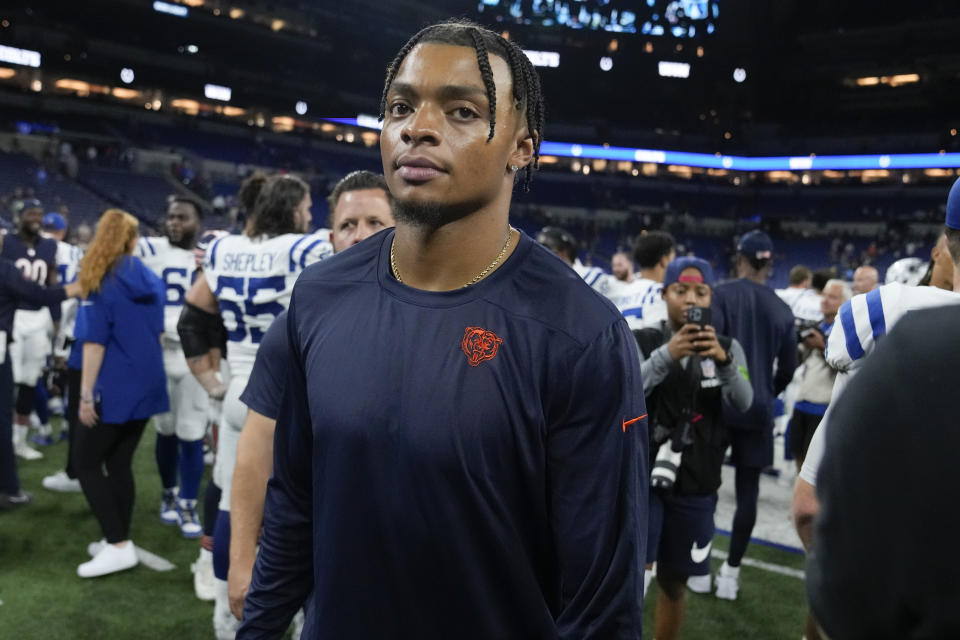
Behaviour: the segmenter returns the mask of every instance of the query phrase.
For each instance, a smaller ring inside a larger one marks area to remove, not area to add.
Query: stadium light
[[[733,78],[735,82],[740,83],[744,82],[746,80],[747,76],[746,70],[742,68],[736,68],[733,73]]]
[[[231,88],[223,86],[211,84],[206,84],[204,88],[204,94],[207,98],[225,102],[229,102],[231,98],[232,92]]]
[[[308,106],[306,102],[301,100],[301,101],[296,102],[295,107],[295,112],[299,115],[305,115],[308,110]]]
[[[658,66],[658,74],[663,77],[688,78],[690,74],[690,67],[689,63],[665,61],[659,61]]]
[[[122,81],[126,84],[130,84],[134,81],[135,77],[134,71],[130,68],[123,68],[120,73],[120,77]]]
[[[189,15],[189,10],[187,7],[158,0],[153,2],[153,9],[157,12],[184,18]]]
[[[560,56],[559,52],[549,51],[523,50],[524,53],[533,65],[539,67],[546,67],[555,68],[559,67],[560,61]]]
[[[600,59],[599,65],[601,70],[607,72],[605,71],[610,71],[613,67],[613,61],[611,57],[605,56]]]
[[[620,147],[544,141],[540,149],[541,155],[585,159],[604,159],[614,161],[626,161],[741,171],[810,170],[816,171],[833,170],[842,171],[872,169],[895,169],[960,168],[960,153],[928,153],[860,155],[824,155],[753,157]],[[326,121],[372,129],[381,129],[381,123],[373,116],[366,115],[355,118],[325,118]]]
[[[41,64],[41,54],[36,51],[0,45],[0,61],[12,64],[39,68]]]

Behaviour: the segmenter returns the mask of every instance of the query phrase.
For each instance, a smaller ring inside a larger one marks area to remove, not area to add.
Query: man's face
[[[518,130],[520,115],[512,94],[512,79],[507,64],[498,56],[490,55],[489,60],[496,89],[496,135],[489,142],[489,104],[474,49],[463,46],[426,43],[417,45],[406,57],[387,95],[385,119],[381,137],[381,153],[385,177],[397,203],[397,216],[400,221],[436,228],[480,209],[512,189],[513,177],[510,165],[525,166],[532,156],[532,143],[525,129]]]
[[[711,287],[703,282],[675,282],[666,287],[662,293],[667,306],[668,316],[672,325],[677,329],[686,323],[687,310],[694,306],[709,307],[711,303]],[[681,277],[702,278],[701,272],[697,268],[689,267],[681,271]]]
[[[356,244],[383,229],[394,225],[391,207],[386,194],[381,188],[346,191],[339,196],[332,215],[331,236],[334,252],[338,252]]]
[[[629,281],[633,274],[633,264],[629,257],[622,253],[617,253],[612,257],[611,267],[613,274],[619,281]]]
[[[169,205],[166,220],[166,232],[168,237],[173,244],[181,244],[186,240],[191,243],[199,231],[199,219],[193,206],[184,202],[174,202]]]
[[[951,291],[953,290],[953,277],[954,265],[947,244],[946,235],[941,235],[937,243],[931,252],[931,258],[934,264],[929,285]]]
[[[854,272],[853,285],[854,294],[862,294],[871,291],[877,287],[879,278],[877,270],[872,267],[860,267]]]
[[[20,214],[20,231],[28,235],[34,236],[39,234],[42,224],[44,214],[42,209],[35,207],[23,210]]]
[[[825,319],[832,321],[835,317],[844,302],[843,289],[841,285],[837,284],[833,284],[825,288],[821,300],[821,311]]]
[[[296,230],[301,233],[306,233],[310,230],[310,226],[312,219],[312,211],[311,213],[312,199],[309,191],[294,211],[294,221]]]

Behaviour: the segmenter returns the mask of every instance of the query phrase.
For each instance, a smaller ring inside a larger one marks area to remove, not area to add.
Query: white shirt
[[[791,309],[795,318],[806,320],[819,321],[823,319],[821,308],[821,296],[817,294],[815,290],[811,288],[799,288],[792,287],[788,288],[775,290],[775,292]]]
[[[212,243],[206,254],[203,271],[211,290],[217,298],[228,338],[227,359],[233,375],[247,376],[252,369],[259,344],[273,320],[289,306],[293,286],[304,268],[333,254],[329,230],[323,229],[313,234],[286,234],[269,238],[265,236],[254,238],[244,235],[231,235],[219,238]]]

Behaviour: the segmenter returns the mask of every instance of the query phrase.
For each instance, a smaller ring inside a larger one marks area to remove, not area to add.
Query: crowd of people
[[[897,356],[884,337],[909,311],[960,304],[960,183],[949,194],[945,230],[926,264],[896,263],[882,286],[874,267],[859,268],[852,282],[796,265],[784,290],[767,286],[776,253],[770,236],[756,229],[737,238],[733,278],[718,283],[711,262],[681,251],[668,231],[647,230],[603,272],[580,262],[573,233],[551,224],[532,239],[508,224],[512,193],[529,185],[538,162],[544,107],[536,72],[516,44],[468,22],[428,26],[405,44],[389,67],[383,93],[382,175],[356,170],[331,188],[328,221],[311,221],[311,188],[295,175],[253,173],[239,189],[240,229],[204,230],[204,204],[188,197],[170,197],[161,236],[142,235],[139,220],[118,208],[104,211],[86,247],[63,242],[68,221],[32,197],[19,198],[14,228],[0,238],[0,507],[13,510],[31,502],[17,478],[15,456],[28,461],[44,455],[30,444],[52,443],[48,395],[65,396],[66,465],[42,482],[47,490],[83,493],[103,534],[75,573],[92,579],[136,567],[132,457],[151,419],[155,435],[157,517],[200,544],[193,579],[197,598],[213,601],[212,626],[216,639],[279,638],[297,621],[296,637],[640,638],[644,595],[657,580],[653,635],[660,640],[679,637],[690,591],[738,600],[742,565],[757,518],[761,474],[773,464],[776,398],[791,419],[787,441],[798,470],[793,509],[798,535],[810,553],[808,638],[948,637],[960,630],[955,584],[894,580],[876,567],[869,582],[858,577],[872,561],[847,510],[881,521],[863,505],[902,504],[928,473],[870,486],[892,456],[919,457],[908,433],[875,439],[876,457],[856,461],[874,413],[865,380],[887,384],[879,364]],[[727,558],[712,577],[710,559],[724,462],[735,467],[736,508]],[[930,514],[913,504],[917,522],[869,533],[908,566],[910,546],[936,527]],[[904,320],[888,341],[936,360],[936,354],[919,345],[930,326],[955,325],[956,313]],[[948,451],[949,404],[930,402],[921,431]],[[204,460],[215,430],[215,466],[204,488]],[[857,464],[859,492],[848,488],[844,464]],[[883,602],[884,617],[869,616],[871,597]]]

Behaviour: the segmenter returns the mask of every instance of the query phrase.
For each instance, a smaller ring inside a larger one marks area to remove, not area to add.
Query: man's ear
[[[539,134],[534,130],[531,134],[524,125],[517,133],[515,139],[515,146],[510,157],[510,165],[515,166],[521,169],[529,165],[533,160],[534,151]]]

